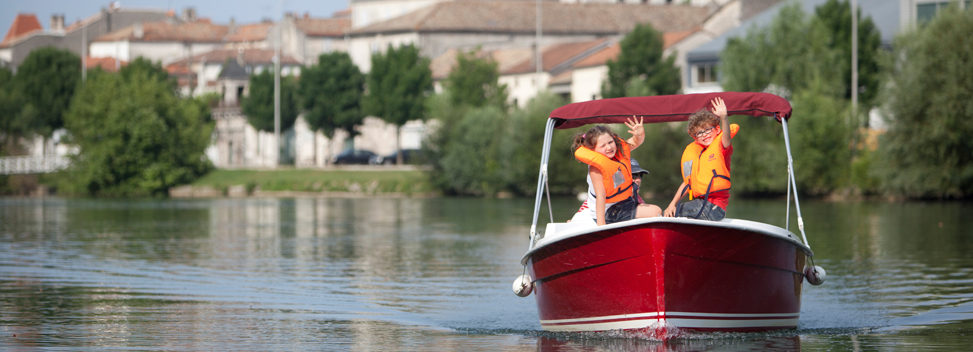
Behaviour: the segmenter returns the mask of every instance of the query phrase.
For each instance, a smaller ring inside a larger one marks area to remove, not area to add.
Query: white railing
[[[21,174],[49,173],[64,169],[70,166],[70,159],[63,156],[10,156],[8,157],[0,157],[0,175]]]

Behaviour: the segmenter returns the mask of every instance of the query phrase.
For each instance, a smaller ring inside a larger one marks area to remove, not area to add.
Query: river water
[[[891,351],[971,350],[973,339],[973,204],[957,203],[806,202],[801,205],[816,263],[828,269],[828,280],[823,286],[804,286],[799,329],[746,334],[690,334],[665,342],[608,334],[547,333],[540,330],[534,297],[518,298],[510,290],[512,280],[522,272],[519,260],[525,251],[533,201],[529,199],[429,198],[418,199],[344,198],[157,200],[85,200],[0,198],[0,349],[131,350],[288,350],[417,351]],[[727,216],[784,225],[784,201],[733,199]],[[578,201],[559,199],[553,213],[563,222],[577,209]]]

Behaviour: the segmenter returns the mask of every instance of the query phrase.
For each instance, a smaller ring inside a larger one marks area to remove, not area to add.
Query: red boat
[[[683,121],[717,97],[723,98],[731,115],[772,116],[783,125],[789,170],[793,170],[786,127],[792,109],[786,100],[771,93],[718,93],[609,99],[570,104],[552,111],[547,124],[529,249],[521,261],[527,273],[514,281],[513,291],[523,297],[535,292],[541,327],[549,331],[635,331],[665,340],[678,330],[741,332],[796,328],[799,320],[802,284],[806,277],[811,284],[822,284],[825,270],[805,263],[814,255],[807,243],[792,171],[788,173],[787,214],[790,214],[790,194],[792,189],[801,239],[787,229],[763,223],[738,219],[715,221],[662,217],[632,220],[601,226],[549,222],[543,234],[537,232],[537,222],[545,189],[552,132],[554,128],[569,128],[598,123],[606,124],[619,123],[634,115],[648,123]]]

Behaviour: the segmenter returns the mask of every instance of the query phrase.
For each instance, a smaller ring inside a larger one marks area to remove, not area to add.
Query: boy
[[[729,196],[730,180],[730,161],[733,150],[731,142],[739,127],[738,125],[729,125],[726,106],[722,99],[718,97],[712,101],[712,112],[704,108],[690,116],[688,131],[695,141],[687,146],[682,157],[682,175],[684,180],[664,214],[667,217],[685,217],[717,221],[724,219]],[[690,201],[678,203],[686,193],[690,193]],[[729,134],[723,133],[730,130]]]

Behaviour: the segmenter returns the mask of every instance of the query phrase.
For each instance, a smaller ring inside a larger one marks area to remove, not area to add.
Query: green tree
[[[311,129],[321,131],[331,139],[336,129],[343,129],[354,136],[354,126],[361,124],[364,117],[361,111],[361,99],[363,94],[365,77],[353,62],[348,54],[343,51],[320,55],[317,65],[311,66],[303,70],[299,84],[301,103],[301,107],[304,112],[304,117]]]
[[[497,106],[505,110],[508,95],[507,86],[498,83],[499,76],[498,65],[494,60],[476,57],[475,52],[459,52],[456,57],[457,63],[446,79],[444,86],[451,91],[450,97],[453,99],[453,103],[458,105],[465,104],[475,107],[481,107],[487,105]]]
[[[844,82],[843,97],[847,99],[851,99],[851,9],[847,0],[830,0],[815,9],[815,19],[821,22],[827,33],[827,46],[833,50],[837,50],[838,57],[837,64],[841,69],[840,81]],[[858,18],[858,70],[859,102],[866,107],[871,107],[879,89],[881,35],[870,17],[863,17],[859,8],[856,13]]]
[[[879,148],[880,162],[874,164],[877,172],[883,177],[885,190],[891,193],[915,198],[959,198],[973,196],[973,142],[970,137],[973,133],[973,72],[970,68],[970,61],[973,56],[973,47],[968,39],[973,27],[973,11],[962,11],[952,7],[941,12],[926,25],[898,37],[895,41],[895,61],[888,75],[889,82],[883,101],[890,117],[888,130],[881,140]]]
[[[23,98],[20,92],[14,85],[14,76],[9,69],[4,67],[0,69],[0,155],[5,155],[10,152],[17,140],[26,134],[27,127],[21,117],[21,111],[23,107]]]
[[[445,152],[441,162],[445,178],[448,182],[448,189],[452,193],[485,196],[492,196],[506,189],[504,178],[505,171],[502,166],[500,151],[501,136],[505,133],[508,126],[508,115],[497,107],[493,106],[471,109],[455,124],[449,143],[444,147]]]
[[[21,118],[25,120],[31,131],[48,136],[54,131],[64,126],[64,114],[69,105],[81,78],[80,65],[80,58],[69,51],[50,47],[45,47],[31,51],[24,61],[18,68],[15,85],[22,95],[24,102]]]
[[[667,58],[663,58],[663,35],[648,24],[638,24],[620,43],[621,50],[617,59],[608,61],[608,79],[602,87],[602,97],[607,98],[622,97],[631,92],[644,95],[665,95],[677,93],[681,87],[680,71],[675,65],[675,55],[671,55]],[[632,90],[629,86],[638,85],[638,89]]]
[[[829,85],[826,90],[837,95],[845,89],[839,73],[842,66],[836,62],[838,58],[837,54],[829,48],[831,35],[824,27],[822,21],[812,21],[802,9],[800,3],[792,2],[782,8],[778,15],[768,27],[752,27],[744,37],[730,38],[721,56],[722,87],[728,91],[747,91],[756,92],[763,91],[772,85],[790,92],[795,92],[806,88],[813,80],[818,79]]]
[[[841,59],[838,51],[830,47],[833,34],[825,28],[823,21],[815,20],[802,11],[800,3],[793,2],[784,6],[769,26],[751,28],[744,37],[730,39],[722,55],[722,85],[726,91],[770,91],[795,100],[795,110],[790,133],[794,138],[795,167],[798,178],[824,170],[838,176],[822,178],[829,184],[804,183],[800,187],[812,187],[814,192],[822,193],[839,186],[850,167],[850,160],[825,160],[808,153],[808,160],[815,160],[811,165],[797,157],[808,148],[822,147],[848,149],[848,142],[835,144],[832,138],[848,138],[847,115],[834,115],[845,104],[834,100],[842,98],[847,86],[841,79]],[[752,195],[781,194],[787,191],[786,175],[780,171],[786,169],[786,157],[781,126],[771,118],[731,117],[731,122],[741,125],[739,136],[735,137],[732,170],[735,193]],[[811,139],[801,139],[808,143],[798,143],[796,135],[811,133],[828,140],[812,143]],[[830,135],[819,135],[818,131],[836,131]]]
[[[102,73],[91,78],[77,94],[65,116],[65,124],[80,152],[64,180],[64,188],[70,192],[99,196],[163,196],[171,186],[187,183],[211,169],[211,165],[204,155],[205,148],[209,145],[212,128],[205,102],[178,98],[167,82],[147,70],[135,70],[125,77],[120,74]]]
[[[250,76],[249,95],[243,98],[241,104],[242,111],[247,117],[249,123],[258,130],[272,132],[274,131],[274,73],[270,68],[260,73]],[[280,130],[284,131],[292,127],[297,116],[298,106],[298,89],[295,78],[291,76],[281,76],[280,81]]]
[[[510,189],[520,195],[533,195],[536,191],[544,131],[550,112],[567,103],[562,97],[545,90],[529,101],[525,107],[515,109],[510,115],[510,122],[506,132],[501,135],[500,152],[504,174],[504,180]],[[575,134],[580,133],[589,127],[582,127],[568,130],[555,129],[552,141],[548,170],[549,178],[548,183],[552,194],[574,194],[585,189],[584,177],[587,167],[575,159],[570,148]]]
[[[849,141],[854,133],[855,124],[842,117],[849,116],[849,105],[847,100],[825,93],[817,92],[826,84],[813,81],[810,88],[796,93],[793,99],[793,117],[790,121],[789,127],[791,131],[792,149],[796,179],[799,190],[814,195],[825,195],[848,184],[852,157]],[[778,139],[778,144],[783,143]]]
[[[446,89],[443,93],[430,96],[426,103],[427,117],[429,121],[430,132],[422,146],[422,155],[426,158],[431,167],[427,174],[431,185],[445,194],[457,194],[450,187],[450,181],[444,168],[442,161],[449,150],[448,146],[454,136],[454,129],[459,120],[471,109],[469,106],[453,104],[453,100],[450,96],[450,91]]]
[[[169,75],[159,62],[154,62],[141,56],[121,67],[119,71],[123,79],[130,81],[133,74],[148,74],[152,80],[153,79],[165,82],[174,90],[178,87],[176,78]],[[100,66],[98,70],[100,72]]]
[[[411,44],[394,48],[390,45],[386,52],[373,55],[371,59],[372,68],[367,77],[367,87],[368,93],[364,98],[363,104],[369,114],[379,117],[385,121],[396,126],[397,149],[401,149],[398,136],[401,128],[406,122],[425,118],[425,113],[427,94],[432,90],[432,79],[428,59],[420,56],[418,48]],[[398,153],[397,164],[402,164],[402,153]]]

